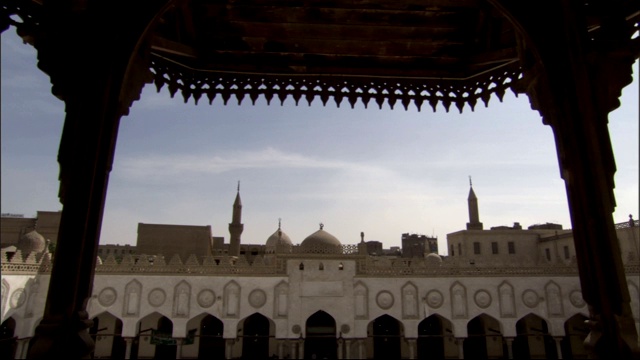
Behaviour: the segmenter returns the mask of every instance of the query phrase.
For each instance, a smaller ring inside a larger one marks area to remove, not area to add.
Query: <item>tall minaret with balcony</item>
[[[233,208],[232,223],[229,224],[230,242],[228,255],[238,257],[240,254],[240,247],[241,235],[243,231],[244,226],[241,222],[242,210],[242,206],[240,197],[239,193],[240,187],[240,182],[238,182],[237,195],[234,202]]]
[[[473,190],[472,185],[471,177],[469,177],[470,186],[470,190],[468,198],[469,224],[467,222],[467,230],[483,230],[483,224],[479,220],[478,200]]]

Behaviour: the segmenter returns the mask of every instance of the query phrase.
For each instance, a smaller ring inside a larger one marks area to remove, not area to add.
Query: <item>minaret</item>
[[[479,220],[478,200],[473,190],[472,186],[471,177],[469,177],[470,185],[470,190],[468,198],[469,224],[467,222],[467,230],[483,230],[483,224]]]
[[[240,254],[240,246],[241,236],[244,227],[242,223],[241,224],[242,206],[241,201],[239,193],[240,187],[240,182],[238,181],[237,195],[234,203],[233,208],[232,223],[229,224],[230,242],[228,256],[234,256],[238,257]]]

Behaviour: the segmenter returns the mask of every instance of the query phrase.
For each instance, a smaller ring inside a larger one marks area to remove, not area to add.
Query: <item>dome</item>
[[[30,253],[33,252],[39,253],[44,252],[47,246],[47,242],[43,236],[36,231],[32,230],[21,237],[18,243],[17,247],[25,256]]]
[[[441,256],[435,253],[430,253],[424,258],[426,258],[428,262],[435,262],[439,263],[443,261],[442,260]]]
[[[280,252],[291,252],[292,242],[288,235],[279,228],[279,229],[274,232],[267,240],[266,245],[266,249],[267,253]]]
[[[315,232],[304,239],[301,245],[305,252],[339,253],[341,249],[341,243],[336,237],[329,233],[325,231],[321,228],[321,229]]]

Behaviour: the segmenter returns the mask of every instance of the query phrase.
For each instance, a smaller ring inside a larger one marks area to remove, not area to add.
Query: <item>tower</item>
[[[229,225],[230,240],[229,251],[229,256],[236,256],[236,257],[240,255],[240,247],[241,235],[243,231],[244,226],[241,222],[242,210],[242,206],[240,197],[239,192],[240,186],[240,182],[238,182],[237,193],[233,206],[232,222]]]
[[[467,224],[467,230],[483,230],[483,224],[479,220],[478,200],[473,190],[472,186],[471,177],[469,177],[470,186],[470,190],[468,198],[469,221]]]

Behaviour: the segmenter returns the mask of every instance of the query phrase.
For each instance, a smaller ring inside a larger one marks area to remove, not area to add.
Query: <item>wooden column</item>
[[[35,333],[32,345],[28,353],[28,358],[90,358],[94,344],[87,330],[92,324],[86,310],[91,294],[104,206],[116,142],[120,118],[139,95],[143,85],[144,71],[126,75],[135,63],[132,56],[151,17],[148,13],[144,16],[139,10],[121,11],[126,8],[124,0],[82,2],[67,1],[61,2],[44,0],[43,13],[35,43],[38,54],[38,66],[50,76],[53,94],[64,101],[66,114],[58,157],[60,168],[60,200],[63,205],[56,248],[43,318]],[[153,5],[144,10],[153,15]]]
[[[615,207],[614,184],[615,163],[608,130],[608,113],[617,107],[621,89],[631,82],[631,67],[637,55],[630,38],[633,32],[624,17],[621,3],[596,1],[588,3],[569,0],[531,0],[527,1],[491,0],[514,24],[521,35],[520,56],[524,70],[523,91],[528,94],[533,108],[539,110],[545,124],[552,126],[556,144],[561,176],[565,182],[583,296],[589,306],[591,331],[585,343],[594,358],[627,358],[638,357],[637,335],[630,307],[630,300],[612,215]],[[588,31],[587,17],[600,21],[599,26]]]

